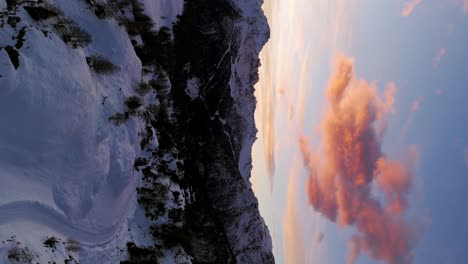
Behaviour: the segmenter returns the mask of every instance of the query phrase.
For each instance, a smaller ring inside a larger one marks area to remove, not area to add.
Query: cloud
[[[423,1],[421,0],[410,0],[409,2],[405,3],[404,7],[401,14],[402,16],[407,17],[412,13],[416,6],[420,4]]]
[[[288,120],[292,120],[294,117],[295,112],[295,108],[293,104],[290,104],[288,110]]]
[[[266,167],[267,172],[271,180],[275,169],[275,156],[274,147],[276,143],[275,140],[275,113],[276,109],[275,102],[276,98],[275,91],[273,87],[272,66],[270,62],[271,54],[271,49],[269,46],[265,46],[260,56],[263,65],[259,70],[261,81],[257,84],[256,95],[258,99],[257,110],[259,115],[256,119],[260,124],[259,131],[262,135],[263,141],[264,141],[263,150]]]
[[[409,153],[407,162],[402,162],[389,159],[381,150],[382,139],[387,125],[386,118],[394,109],[394,95],[397,86],[389,84],[383,96],[378,95],[376,85],[363,80],[356,80],[354,73],[354,60],[344,56],[338,56],[333,76],[329,82],[326,95],[329,106],[323,117],[320,128],[321,138],[320,148],[317,152],[310,150],[308,138],[303,136],[298,139],[305,166],[309,173],[307,192],[310,205],[328,219],[342,226],[355,227],[356,233],[350,241],[350,251],[348,262],[352,264],[361,253],[365,253],[371,258],[393,264],[402,264],[411,263],[412,259],[411,251],[417,239],[415,229],[402,217],[409,205],[408,198],[412,184],[412,171],[413,163],[417,157],[417,153],[413,148]],[[371,189],[375,189],[382,195],[376,198]]]
[[[286,210],[284,222],[284,235],[283,248],[285,256],[285,260],[287,264],[293,264],[306,263],[305,258],[305,252],[307,252],[304,247],[304,242],[301,219],[303,219],[303,216],[300,211],[299,206],[297,183],[296,181],[297,175],[293,169],[290,174],[288,178],[287,196],[286,205]]]
[[[436,67],[438,66],[442,58],[446,53],[447,52],[445,48],[440,48],[437,54],[433,60],[433,66]]]
[[[377,178],[377,184],[384,193],[386,198],[387,210],[395,214],[401,214],[408,206],[407,196],[410,192],[411,184],[411,168],[413,167],[412,163],[417,159],[417,152],[411,152],[409,162],[410,164],[405,165],[400,162],[388,160],[384,157],[379,158],[377,161],[377,167],[376,172],[381,175]]]
[[[416,115],[416,112],[419,111],[419,110],[424,99],[424,97],[420,96],[412,102],[411,107],[408,114],[407,114],[405,122],[403,124],[400,129],[399,137],[397,143],[402,143],[407,135],[407,133],[409,129],[412,125]]]
[[[279,259],[278,261],[288,264],[321,263],[328,263],[326,256],[327,247],[323,243],[324,235],[323,218],[317,213],[312,212],[308,210],[308,205],[305,199],[302,198],[306,196],[305,188],[303,184],[305,181],[304,175],[298,171],[302,163],[300,159],[296,156],[293,163],[291,164],[289,176],[287,177],[286,190],[286,205],[283,217],[283,236],[281,237],[284,260]]]
[[[466,13],[468,12],[468,0],[451,0],[446,2],[450,3],[449,4],[457,8],[461,8],[465,14]]]
[[[411,111],[414,112],[419,110],[423,100],[423,97],[421,97],[417,98],[417,99],[413,101],[411,108]]]
[[[286,90],[284,88],[280,88],[279,87],[278,92],[280,95],[285,95],[286,94]]]

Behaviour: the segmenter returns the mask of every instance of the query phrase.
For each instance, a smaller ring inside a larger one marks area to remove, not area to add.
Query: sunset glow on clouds
[[[468,128],[465,124],[466,114],[462,114],[468,94],[465,62],[468,58],[463,52],[468,44],[468,17],[464,0],[437,1],[432,0],[372,1],[272,0],[264,3],[271,29],[271,38],[262,55],[262,66],[257,91],[259,103],[256,118],[260,133],[255,160],[260,160],[260,166],[254,166],[254,190],[264,188],[268,194],[260,195],[260,209],[272,233],[277,263],[298,264],[386,263],[391,264],[463,264],[468,255],[459,253],[450,255],[437,253],[439,248],[447,252],[463,252],[464,245],[468,244],[468,233],[460,229],[466,217],[458,209],[460,205],[468,212],[462,186],[467,186],[468,154]],[[443,140],[451,138],[460,139],[451,145]],[[263,186],[257,180],[268,177]]]
[[[275,112],[276,90],[279,87],[272,88],[275,83],[275,74],[274,63],[272,60],[272,53],[274,52],[272,46],[267,44],[260,55],[260,59],[262,63],[262,67],[259,69],[260,81],[256,88],[257,98],[261,98],[257,103],[257,118],[260,122],[257,121],[257,126],[264,142],[263,147],[263,156],[265,161],[266,169],[271,181],[273,181],[272,177],[275,169],[275,152],[274,148],[275,144]],[[263,5],[263,9],[267,15],[275,12],[275,6],[273,1],[266,1]],[[274,22],[270,21],[269,20],[270,28]]]
[[[410,194],[412,182],[412,169],[416,154],[414,150],[409,153],[409,159],[405,161],[390,160],[381,150],[381,146],[386,127],[386,117],[393,110],[394,102],[395,84],[390,84],[383,96],[379,96],[375,85],[364,80],[359,80],[355,77],[352,59],[341,55],[337,60],[334,72],[327,89],[327,98],[329,107],[322,120],[320,149],[310,151],[307,138],[303,137],[299,139],[304,162],[309,172],[307,187],[309,203],[316,210],[322,213],[325,217],[341,226],[348,226],[356,228],[357,232],[351,239],[351,247],[348,262],[352,264],[361,253],[365,253],[371,258],[393,264],[411,263],[412,257],[411,251],[416,239],[416,233],[403,216],[409,205],[408,198]],[[372,193],[372,183],[384,194],[384,199],[377,199]]]
[[[466,12],[468,12],[468,0],[461,0],[462,2],[463,10]]]
[[[295,135],[302,133],[308,115],[310,99],[314,92],[311,88],[311,82],[323,68],[317,61],[328,60],[329,47],[336,47],[346,29],[344,21],[346,17],[350,0],[341,0],[334,4],[323,1],[295,0],[290,1],[278,0],[264,1],[263,8],[268,17],[272,36],[260,55],[262,66],[259,73],[260,80],[256,87],[256,95],[258,99],[256,118],[260,139],[254,147],[254,162],[258,161],[254,167],[253,187],[256,192],[271,192],[260,197],[263,213],[266,217],[266,221],[272,231],[273,241],[278,263],[296,264],[301,263],[325,263],[318,257],[326,251],[324,243],[316,242],[322,230],[316,229],[323,220],[307,206],[306,191],[304,187],[305,178]],[[320,31],[318,40],[311,39],[309,34],[314,31]],[[313,236],[312,242],[308,235]],[[267,176],[269,182],[264,182]],[[308,232],[307,236],[301,234]],[[270,184],[272,188],[265,186]]]
[[[421,106],[423,99],[423,97],[419,97],[418,99],[414,100],[411,107],[411,111],[414,112],[419,110]]]
[[[421,4],[422,0],[411,0],[407,2],[406,2],[402,11],[402,16],[407,17],[411,14],[418,5]]]

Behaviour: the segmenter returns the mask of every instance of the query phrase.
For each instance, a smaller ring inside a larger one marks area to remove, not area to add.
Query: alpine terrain
[[[258,81],[259,53],[269,37],[269,28],[261,7],[261,0],[0,0],[0,263],[274,263],[270,234],[258,210],[258,204],[249,180],[252,165],[251,150],[256,137],[254,114],[256,104],[253,85]]]

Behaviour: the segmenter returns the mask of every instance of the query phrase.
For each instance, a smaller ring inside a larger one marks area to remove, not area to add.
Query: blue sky
[[[410,1],[352,1],[272,0],[267,3],[266,9],[273,35],[262,54],[263,61],[268,56],[268,73],[262,67],[257,90],[269,89],[273,94],[257,93],[260,108],[273,107],[274,116],[256,115],[260,138],[254,147],[253,185],[260,202],[260,209],[272,233],[277,263],[345,263],[349,250],[349,236],[356,232],[353,226],[340,227],[326,218],[307,202],[306,183],[309,174],[303,164],[298,142],[300,135],[307,135],[312,147],[320,144],[322,135],[316,132],[326,110],[325,90],[333,72],[333,61],[338,53],[353,58],[356,78],[375,82],[380,93],[390,81],[396,85],[394,112],[388,115],[388,126],[381,147],[388,157],[405,162],[405,149],[412,146],[418,149],[419,158],[412,168],[412,186],[410,195],[410,205],[405,214],[408,223],[426,227],[412,249],[413,263],[464,263],[468,256],[464,249],[468,243],[468,232],[464,226],[468,221],[468,207],[464,192],[468,182],[468,162],[464,160],[464,152],[468,145],[468,104],[464,103],[468,95],[468,90],[465,86],[468,82],[467,51],[468,13],[464,9],[464,1],[414,1],[412,12],[402,12]],[[266,173],[265,145],[269,145],[275,160],[275,171],[271,177]],[[269,124],[274,132],[274,139],[266,138],[259,124]],[[356,263],[381,263],[362,252]],[[274,101],[273,106],[265,105],[266,96]],[[323,237],[320,243],[318,237]]]

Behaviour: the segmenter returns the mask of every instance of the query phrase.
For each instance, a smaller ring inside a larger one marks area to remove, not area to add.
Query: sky
[[[256,85],[257,109],[255,116],[259,133],[253,152],[252,184],[260,203],[260,211],[270,229],[277,263],[386,263],[395,264],[418,263],[464,263],[468,256],[468,230],[464,227],[468,220],[468,199],[464,196],[468,183],[468,104],[464,102],[468,96],[467,38],[468,26],[468,0],[404,0],[390,1],[356,0],[268,0],[262,5],[271,27],[271,37],[261,54],[260,82]]]

